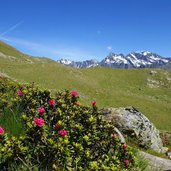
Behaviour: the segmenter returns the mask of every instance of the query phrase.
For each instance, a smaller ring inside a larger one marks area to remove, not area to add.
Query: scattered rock
[[[157,74],[157,71],[151,70],[150,73],[150,75],[154,75]]]
[[[171,81],[171,78],[170,77],[166,77],[167,82],[168,81]]]
[[[140,151],[139,153],[141,156],[147,160],[149,165],[148,164],[148,169],[151,171],[171,171],[171,160],[162,158],[161,157],[157,157],[153,155]]]
[[[160,82],[152,79],[150,79],[148,77],[147,82],[147,86],[151,88],[159,88],[161,83],[162,85],[164,84]]]
[[[0,72],[0,78],[9,78],[9,76],[5,73]]]
[[[1,52],[0,53],[0,57],[5,58],[6,58],[6,55]]]
[[[127,134],[132,134],[132,136],[136,137],[137,140],[139,144],[139,146],[149,149],[151,149],[157,152],[162,152],[164,153],[166,149],[163,148],[163,144],[159,134],[159,132],[154,125],[150,122],[148,118],[146,117],[141,113],[133,107],[128,107],[124,108],[109,108],[103,109],[104,116],[106,120],[111,121],[122,133]]]

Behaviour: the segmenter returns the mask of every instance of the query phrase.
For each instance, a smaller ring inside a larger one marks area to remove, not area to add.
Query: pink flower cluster
[[[95,101],[93,101],[91,102],[92,106],[96,106],[97,102]]]
[[[45,113],[45,109],[42,107],[41,107],[37,109],[38,113],[42,115],[43,114]]]
[[[0,134],[1,136],[4,132],[4,130],[1,126],[0,128]]]
[[[57,132],[59,133],[58,134],[62,136],[64,138],[66,135],[67,137],[67,131],[65,130],[61,130]]]
[[[56,105],[56,101],[53,99],[52,99],[48,101],[48,104],[51,106],[55,106]]]
[[[23,94],[22,90],[17,90],[17,92],[16,92],[18,96],[22,96]]]
[[[70,94],[72,97],[77,97],[78,96],[78,92],[76,91],[71,91]]]
[[[34,124],[39,127],[42,127],[43,126],[45,122],[43,118],[35,118],[34,120]]]
[[[129,160],[124,160],[124,163],[127,168],[129,165]]]

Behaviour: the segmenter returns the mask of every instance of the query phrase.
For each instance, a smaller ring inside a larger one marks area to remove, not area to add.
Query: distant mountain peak
[[[86,68],[97,67],[99,64],[99,62],[95,59],[88,60],[80,62],[81,61],[77,61],[77,62],[65,59],[60,59],[62,60],[58,60],[57,62],[64,65],[77,68]]]

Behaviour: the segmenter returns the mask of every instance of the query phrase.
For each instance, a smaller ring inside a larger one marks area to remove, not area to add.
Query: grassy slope
[[[22,55],[22,53],[14,48],[4,43],[5,42],[0,41],[0,52],[1,52],[7,55],[17,57]]]
[[[167,81],[165,73],[167,71],[160,70],[156,70],[158,74],[152,75],[150,73],[151,69],[134,69],[130,70],[118,69],[102,68],[82,69],[78,69],[66,67],[60,65],[52,61],[48,60],[43,62],[40,60],[30,58],[34,63],[24,63],[20,61],[13,61],[4,59],[0,57],[0,72],[3,72],[16,79],[20,81],[33,82],[33,81],[46,88],[52,89],[52,91],[65,89],[76,90],[78,91],[84,104],[89,104],[91,100],[96,100],[99,107],[116,107],[132,105],[137,108],[147,116],[159,129],[164,130],[171,131],[171,126],[170,122],[171,118],[171,82]],[[149,88],[147,85],[147,78],[156,80],[165,83],[158,88]],[[4,45],[0,44],[0,51],[1,53]],[[15,51],[15,49],[11,49],[11,51]],[[171,77],[171,73],[169,73],[169,77]],[[4,53],[7,51],[3,51]]]

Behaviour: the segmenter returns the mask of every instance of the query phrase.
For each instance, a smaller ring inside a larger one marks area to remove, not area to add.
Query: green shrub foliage
[[[9,170],[9,168],[24,168],[30,170],[37,168],[40,170],[66,170],[70,171],[81,170],[87,171],[110,170],[130,170],[136,166],[136,159],[130,147],[120,142],[114,130],[114,126],[105,121],[101,113],[98,109],[95,101],[91,103],[89,107],[80,104],[78,93],[75,91],[67,91],[57,92],[55,96],[51,95],[50,90],[43,90],[33,84],[19,84],[1,77],[0,82],[0,115],[1,119],[0,144],[0,170]],[[7,124],[9,120],[4,120],[7,113],[13,115],[14,111],[15,111],[17,123],[20,123],[21,133],[16,135],[11,126]]]

